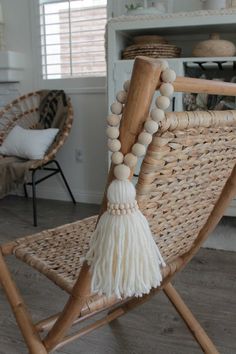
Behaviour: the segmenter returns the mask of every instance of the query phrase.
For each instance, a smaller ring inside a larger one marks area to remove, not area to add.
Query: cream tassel
[[[108,189],[107,195],[108,199],[108,210],[101,217],[91,239],[90,248],[86,258],[91,267],[92,277],[91,290],[96,293],[103,294],[109,297],[114,294],[119,298],[124,298],[134,296],[141,296],[150,292],[151,288],[159,286],[162,280],[160,266],[166,266],[153,239],[147,220],[138,208],[135,189],[132,183],[128,180],[121,181],[116,179],[111,184]]]

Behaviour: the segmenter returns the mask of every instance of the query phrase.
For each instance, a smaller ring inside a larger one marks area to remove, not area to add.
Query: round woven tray
[[[166,44],[168,43],[166,39],[158,35],[143,35],[141,36],[135,36],[133,39],[134,43],[137,44]]]
[[[147,56],[155,58],[161,57],[172,58],[179,57],[181,53],[181,48],[175,46],[175,45],[166,44],[158,43],[160,44],[151,43],[153,44],[147,43],[145,44],[135,44],[128,47],[124,49],[123,54],[123,59],[134,59],[137,55]]]

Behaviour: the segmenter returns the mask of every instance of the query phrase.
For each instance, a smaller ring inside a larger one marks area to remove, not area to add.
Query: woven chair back
[[[236,111],[214,111],[204,112],[197,111],[193,112],[168,113],[159,130],[154,137],[148,149],[142,164],[137,185],[137,195],[140,208],[148,219],[154,236],[157,241],[162,253],[167,261],[189,252],[197,241],[199,233],[205,224],[217,201],[227,180],[231,173],[236,161],[235,147],[236,143]]]
[[[38,129],[39,117],[40,91],[36,91],[27,94],[16,99],[4,107],[0,112],[0,146],[6,137],[14,126],[18,125],[26,129]],[[59,148],[63,145],[65,140],[69,134],[72,125],[73,117],[73,111],[71,103],[68,97],[68,111],[66,119],[64,125],[60,131],[51,147],[50,147],[43,160],[43,163],[53,159]],[[38,165],[39,161],[34,164]]]

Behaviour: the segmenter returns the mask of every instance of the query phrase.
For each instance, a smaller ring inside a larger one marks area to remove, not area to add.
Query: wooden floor
[[[165,354],[196,354],[202,352],[177,314],[162,293],[144,305],[125,316],[115,321],[111,325],[100,329],[65,347],[56,353],[64,354]],[[223,354],[236,354],[236,253],[203,249],[199,253],[183,272],[176,278],[174,284],[218,348],[219,352]],[[75,220],[97,212],[98,206],[78,204],[74,207],[71,203],[39,200],[39,228],[32,227],[31,210],[31,203],[23,198],[8,197],[0,201],[0,243],[14,238]],[[9,258],[9,264],[26,301],[34,314],[34,319],[38,320],[59,310],[65,301],[66,295],[55,287],[45,278],[14,259]],[[0,354],[22,354],[28,353],[1,289],[0,290]]]

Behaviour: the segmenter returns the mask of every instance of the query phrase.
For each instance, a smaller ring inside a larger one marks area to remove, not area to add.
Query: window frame
[[[40,21],[39,4],[39,0],[34,0],[30,2],[31,22],[31,30],[32,48],[33,70],[33,78],[35,89],[42,89],[40,88],[53,89],[60,87],[66,89],[68,93],[89,93],[93,94],[106,92],[107,75],[101,76],[78,77],[74,77],[51,79],[44,79],[42,75],[41,45],[40,38]],[[109,0],[107,0],[107,13],[108,19],[111,12],[111,8],[109,5]]]

